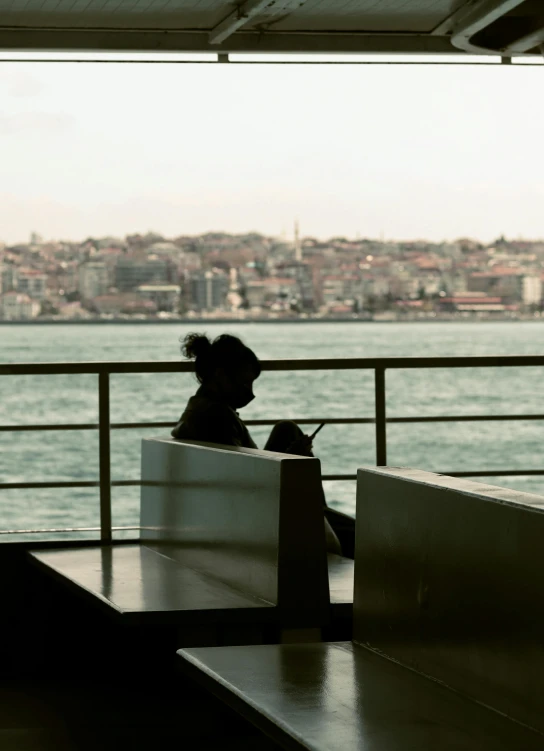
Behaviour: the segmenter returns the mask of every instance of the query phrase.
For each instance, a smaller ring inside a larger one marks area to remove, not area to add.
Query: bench
[[[544,690],[543,575],[540,552],[544,535],[544,498],[414,470],[379,468],[358,471],[353,642],[292,644],[178,650],[181,668],[287,749],[309,749],[313,751],[401,751],[445,749],[452,751],[544,750],[544,721],[541,709]]]
[[[98,607],[126,623],[143,625],[180,624],[186,626],[229,624],[280,624],[282,628],[312,628],[325,626],[336,613],[339,618],[352,613],[353,561],[325,554],[323,511],[314,501],[320,481],[320,460],[263,451],[160,438],[142,440],[141,538],[138,544],[123,543],[30,551],[31,561]]]

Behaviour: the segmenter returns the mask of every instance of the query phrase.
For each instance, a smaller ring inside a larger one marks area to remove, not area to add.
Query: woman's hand
[[[312,449],[313,445],[311,437],[307,435],[303,435],[294,441],[287,449],[288,454],[310,457],[313,457]]]

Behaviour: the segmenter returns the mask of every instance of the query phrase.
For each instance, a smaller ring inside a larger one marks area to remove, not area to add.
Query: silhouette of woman
[[[212,342],[207,336],[193,333],[187,335],[183,341],[182,352],[187,359],[194,359],[196,376],[201,385],[195,395],[191,397],[177,424],[172,431],[173,438],[181,440],[197,440],[212,443],[250,448],[257,448],[247,428],[237,411],[246,406],[254,399],[253,384],[262,371],[256,354],[237,337],[225,334],[218,337]],[[303,456],[313,456],[311,438],[303,433],[295,422],[283,421],[275,425],[264,448],[266,450]],[[341,553],[339,540],[325,518],[327,548],[330,552]],[[326,507],[324,493],[318,501]]]

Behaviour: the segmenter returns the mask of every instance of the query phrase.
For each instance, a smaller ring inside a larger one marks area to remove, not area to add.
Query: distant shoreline
[[[227,318],[218,319],[202,318],[194,318],[192,319],[167,319],[163,320],[151,319],[144,320],[140,319],[110,319],[106,320],[96,319],[72,320],[44,320],[38,319],[24,320],[0,321],[0,326],[21,325],[103,325],[190,325],[201,326],[206,325],[259,324],[276,324],[280,323],[295,324],[338,323],[377,323],[382,321],[374,321],[370,319],[317,318],[307,319],[249,319]],[[395,323],[398,321],[383,321],[389,323]]]
[[[219,319],[203,318],[179,319],[101,319],[63,320],[41,319],[19,320],[0,320],[0,326],[32,326],[57,325],[61,326],[100,325],[192,325],[196,326],[246,324],[317,324],[322,323],[363,324],[375,324],[384,323],[388,324],[441,323],[514,323],[527,322],[540,323],[544,322],[544,318],[525,317],[513,318],[462,318],[444,317],[413,319],[381,319],[328,317],[326,318],[246,318],[242,319],[234,318],[223,318]]]

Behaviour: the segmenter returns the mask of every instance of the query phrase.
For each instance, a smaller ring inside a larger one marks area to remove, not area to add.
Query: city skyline
[[[369,320],[454,319],[466,317],[541,318],[543,312],[544,240],[534,242],[500,239],[488,246],[466,239],[453,244],[425,242],[385,243],[378,240],[334,238],[324,242],[314,239],[301,240],[296,223],[293,243],[260,235],[211,234],[167,239],[156,235],[130,235],[122,239],[96,237],[79,243],[44,243],[34,234],[30,243],[8,247],[0,251],[0,321],[38,320],[107,320],[137,316],[150,321],[199,316],[267,319],[280,317],[325,318],[337,316]]]
[[[0,73],[0,134],[5,148],[0,186],[0,242],[26,242],[32,230],[51,240],[155,231],[167,237],[217,231],[292,236],[294,218],[298,218],[303,236],[383,237],[394,240],[423,238],[436,242],[468,236],[487,243],[500,236],[535,238],[544,237],[542,167],[540,127],[544,106],[533,94],[540,70],[521,66],[421,67],[124,65],[120,66],[32,63],[4,64]]]
[[[108,238],[123,242],[129,237],[139,235],[143,237],[147,235],[160,237],[169,242],[179,237],[193,238],[197,240],[208,235],[224,235],[230,237],[241,237],[253,235],[277,240],[297,248],[296,227],[299,226],[299,241],[310,240],[316,240],[321,243],[326,243],[339,238],[344,238],[350,242],[373,241],[385,244],[414,244],[423,243],[430,246],[437,245],[451,245],[464,240],[469,240],[483,246],[488,246],[494,242],[503,239],[510,242],[531,243],[539,243],[544,242],[544,231],[542,237],[532,237],[520,235],[513,237],[505,235],[500,235],[489,240],[462,234],[457,237],[434,240],[423,237],[386,237],[384,233],[377,237],[367,237],[357,233],[353,236],[343,233],[339,233],[333,236],[319,236],[304,232],[298,221],[294,220],[289,231],[285,230],[271,235],[256,228],[238,232],[230,232],[220,229],[210,229],[197,233],[176,233],[168,235],[155,228],[150,228],[142,232],[127,231],[116,235],[111,234],[101,235],[93,233],[80,237],[65,237],[51,238],[45,237],[35,229],[28,233],[28,237],[22,238],[18,241],[4,244],[6,248],[30,245],[56,245],[64,243],[68,245],[82,245],[88,240],[102,241]]]

